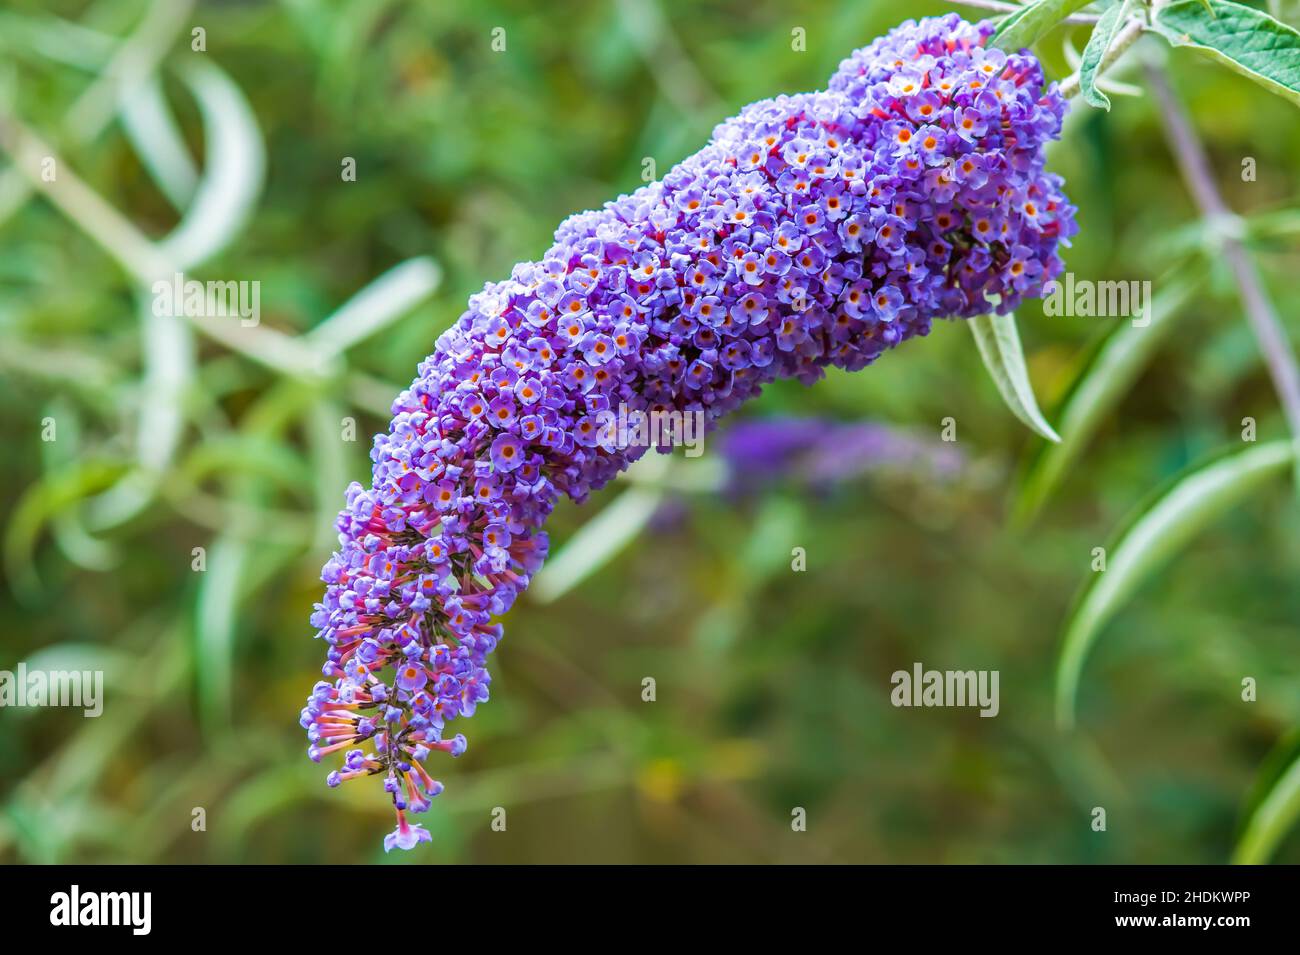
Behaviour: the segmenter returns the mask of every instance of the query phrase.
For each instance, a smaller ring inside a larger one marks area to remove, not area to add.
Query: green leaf
[[[1028,376],[1025,361],[1013,315],[988,314],[971,319],[968,323],[973,333],[982,359],[1004,400],[1014,415],[1036,433],[1054,442],[1059,442],[1060,438],[1043,416],[1036,402]]]
[[[1003,18],[988,45],[1015,52],[1029,46],[1061,21],[1086,5],[1091,0],[1037,0]]]
[[[132,680],[138,667],[138,659],[129,651],[101,643],[81,642],[65,642],[44,647],[28,655],[25,660],[29,671],[42,670],[89,670],[103,673],[104,685],[116,691],[120,689],[127,693],[132,693],[139,683]]]
[[[1075,380],[1055,415],[1060,429],[1061,442],[1044,446],[1025,471],[1020,484],[1015,519],[1021,525],[1030,521],[1053,491],[1100,427],[1135,383],[1157,348],[1175,324],[1173,320],[1193,298],[1200,285],[1200,276],[1182,268],[1159,282],[1160,291],[1151,299],[1149,322],[1142,326],[1126,322],[1116,328],[1095,351]]]
[[[24,599],[40,600],[40,582],[36,574],[34,555],[41,531],[47,521],[76,506],[85,498],[108,487],[125,473],[126,466],[118,462],[87,459],[70,465],[59,471],[44,475],[25,490],[13,508],[4,531],[4,569],[12,585]]]
[[[42,57],[54,62],[89,72],[99,71],[110,60],[119,41],[115,38],[75,22],[48,15],[33,16],[5,11],[0,14],[0,48],[13,55],[27,58]]]
[[[1253,799],[1250,813],[1230,860],[1235,864],[1262,864],[1268,861],[1290,829],[1300,820],[1300,754],[1297,750],[1300,734],[1298,730],[1282,740],[1261,766],[1257,782],[1258,798]]]
[[[153,499],[180,445],[185,425],[185,394],[192,380],[196,347],[191,326],[172,318],[155,315],[149,296],[142,290],[137,291],[137,310],[141,325],[141,349],[145,364],[141,396],[138,402],[135,442],[138,468],[90,502],[90,527],[99,532],[121,525],[143,511]]]
[[[1286,209],[1257,215],[1245,220],[1245,237],[1252,241],[1269,240],[1300,235],[1300,210],[1292,209]]]
[[[199,175],[174,114],[165,98],[161,77],[155,72],[137,83],[123,90],[119,110],[123,130],[143,165],[173,207],[182,213],[193,198]]]
[[[319,352],[332,357],[341,353],[356,343],[382,330],[423,302],[436,290],[441,280],[440,269],[431,258],[421,256],[402,262],[374,280],[350,299],[333,314],[324,320],[309,333],[308,339]]]
[[[1067,623],[1057,669],[1056,704],[1058,723],[1064,728],[1072,727],[1078,686],[1083,665],[1102,628],[1151,572],[1221,513],[1238,503],[1260,484],[1278,473],[1286,472],[1295,459],[1291,441],[1275,441],[1233,454],[1222,456],[1181,475],[1132,521],[1113,546],[1107,548],[1106,569],[1095,573],[1085,586]]]
[[[1088,104],[1109,111],[1111,101],[1097,86],[1099,67],[1106,52],[1110,47],[1125,21],[1130,0],[1124,0],[1105,11],[1094,28],[1083,54],[1079,68],[1081,93]]]
[[[336,513],[347,486],[350,461],[342,434],[344,415],[342,407],[335,402],[326,398],[314,404],[306,416],[305,429],[309,438],[317,509],[317,531],[314,547],[323,552],[329,552],[334,538],[333,517]]]
[[[120,558],[117,549],[109,542],[92,534],[85,522],[80,501],[59,510],[51,517],[50,522],[54,538],[63,554],[79,566],[96,571],[108,571]],[[58,396],[49,404],[47,411],[48,417],[60,423],[61,432],[57,441],[42,442],[40,457],[43,475],[47,477],[63,473],[80,461],[83,450],[80,424],[76,410],[64,397]]]
[[[619,553],[647,526],[667,494],[663,484],[646,484],[627,489],[584,524],[546,564],[534,579],[530,593],[534,600],[543,604],[553,602],[603,567]],[[650,452],[632,468],[644,477],[663,477],[670,466],[671,457]]]
[[[1260,11],[1228,0],[1210,0],[1210,12],[1197,0],[1181,0],[1159,10],[1152,26],[1173,45],[1190,47],[1199,51],[1300,106],[1300,32]]]
[[[176,228],[157,244],[160,252],[181,272],[199,266],[225,249],[236,237],[252,215],[265,177],[265,145],[253,110],[243,92],[225,72],[203,57],[188,60],[179,74],[193,94],[203,120],[205,152],[203,174],[194,191],[193,200]]]
[[[195,667],[199,707],[203,718],[210,728],[224,728],[230,724],[232,705],[234,643],[239,629],[245,569],[249,557],[250,543],[248,539],[231,534],[222,534],[209,546],[206,567],[200,584],[195,607]]]
[[[244,850],[251,833],[267,817],[285,813],[293,806],[309,801],[318,794],[305,786],[304,777],[299,768],[282,763],[271,767],[243,783],[223,800],[220,819],[221,830],[225,835],[220,851],[232,858],[239,858]]]

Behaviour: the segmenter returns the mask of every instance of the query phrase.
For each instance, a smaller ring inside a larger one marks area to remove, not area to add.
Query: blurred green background
[[[296,719],[323,657],[307,622],[347,481],[369,481],[369,435],[385,426],[387,405],[473,291],[544,251],[560,219],[638,186],[647,156],[661,172],[706,142],[713,125],[753,99],[823,86],[840,59],[904,18],[956,8],[918,1],[456,0],[229,0],[5,0],[0,12],[0,397],[1,667],[103,668],[106,710],[98,720],[60,709],[0,710],[0,861],[350,862],[380,860],[392,813],[373,780],[327,790]],[[1258,793],[1294,749],[1300,718],[1300,519],[1291,489],[1275,485],[1220,521],[1145,586],[1107,629],[1084,673],[1077,730],[1065,735],[1052,724],[1052,681],[1062,623],[1096,548],[1152,487],[1204,453],[1240,442],[1241,418],[1256,417],[1261,440],[1286,435],[1274,395],[1224,269],[1208,247],[1147,97],[1116,97],[1110,115],[1079,104],[1050,161],[1082,211],[1068,267],[1081,278],[1154,280],[1188,258],[1203,280],[1159,351],[1029,525],[1011,523],[1020,479],[1040,445],[1004,408],[965,329],[945,323],[863,373],[773,387],[742,414],[875,422],[932,442],[953,415],[964,466],[942,481],[924,469],[865,469],[824,490],[777,480],[742,498],[719,490],[718,435],[699,459],[678,458],[558,511],[552,523],[553,574],[511,612],[493,668],[492,700],[467,722],[468,754],[432,767],[448,788],[422,820],[435,839],[399,862],[1225,862]],[[1294,106],[1183,51],[1168,65],[1205,138],[1226,199],[1251,221],[1272,222],[1300,196],[1300,128]],[[155,318],[132,270],[157,254],[184,262],[191,278],[260,281],[262,318],[255,330]],[[1034,302],[1019,314],[1032,378],[1049,416],[1109,320],[1046,317]],[[890,674],[912,666],[1001,671],[1001,713],[891,707]],[[1285,325],[1300,330],[1297,243],[1262,226],[1250,241]],[[1063,40],[1083,48],[1087,27],[1057,31],[1039,46],[1054,78],[1071,72]],[[43,197],[21,157],[56,156],[58,189]],[[1300,835],[1291,834],[1274,859],[1300,863]],[[1240,700],[1244,676],[1258,680],[1258,702]],[[791,572],[791,548],[806,548],[807,572]],[[1091,830],[1092,807],[1107,808],[1107,832]],[[791,831],[792,808],[807,809],[807,832]],[[496,806],[508,811],[506,832],[489,829]],[[657,680],[657,701],[641,701],[644,677]],[[1256,160],[1256,181],[1241,181],[1242,158]],[[807,51],[791,50],[793,28],[806,30]]]

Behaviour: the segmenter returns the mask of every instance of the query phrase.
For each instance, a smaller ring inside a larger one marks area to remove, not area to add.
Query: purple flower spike
[[[905,23],[844,60],[824,91],[758,101],[716,128],[710,143],[657,181],[561,224],[541,261],[518,264],[507,281],[487,284],[419,367],[416,380],[394,400],[389,430],[374,439],[371,488],[352,483],[336,525],[341,546],[321,572],[327,591],[310,619],[328,648],[324,675],[301,714],[313,759],[366,744],[372,747],[330,781],[381,774],[400,821],[384,846],[410,848],[429,835],[405,822],[404,810],[423,812],[441,787],[422,766],[433,753],[463,753],[463,735],[443,742],[444,726],[488,698],[486,658],[503,636],[494,619],[508,610],[546,559],[544,524],[560,495],[581,501],[661,441],[618,443],[602,423],[626,408],[626,418],[669,410],[710,425],[780,377],[814,382],[830,367],[859,370],[905,339],[926,335],[935,319],[1010,311],[1063,271],[1057,248],[1077,230],[1060,178],[1044,171],[1044,145],[1059,135],[1066,104],[1032,55],[985,49],[994,26],[950,15]]]

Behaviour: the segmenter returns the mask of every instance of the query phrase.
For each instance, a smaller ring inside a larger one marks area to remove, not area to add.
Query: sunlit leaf
[[[51,524],[56,542],[64,555],[83,568],[98,571],[108,570],[117,561],[117,552],[110,543],[91,534],[84,523],[81,501],[61,509],[51,517]],[[59,423],[59,440],[41,443],[42,472],[49,477],[74,467],[82,453],[80,421],[74,408],[61,396],[51,403],[47,412],[48,416]]]
[[[1106,549],[1106,569],[1091,576],[1068,619],[1057,669],[1056,704],[1058,722],[1066,728],[1073,724],[1078,685],[1085,661],[1103,627],[1151,573],[1216,517],[1239,502],[1268,479],[1285,472],[1294,461],[1293,445],[1287,441],[1275,441],[1212,460],[1175,479],[1119,536],[1116,543]]]
[[[252,212],[262,185],[265,167],[265,152],[261,133],[251,106],[235,82],[205,56],[189,60],[179,74],[193,94],[203,119],[205,151],[202,176],[191,203],[177,228],[159,243],[159,251],[181,271],[197,266],[223,250],[237,236]]]
[[[120,682],[126,683],[136,662],[127,652],[108,645],[71,641],[43,648],[29,655],[25,661],[29,670],[60,671],[89,670],[102,672],[106,685],[114,685]]]
[[[151,74],[148,78],[124,91],[119,109],[123,129],[140,159],[162,192],[177,210],[183,211],[192,199],[199,179],[198,171],[164,95],[161,81],[157,74]]]
[[[46,15],[32,16],[14,12],[0,12],[0,48],[11,54],[27,56],[34,54],[77,69],[91,71],[100,68],[112,55],[115,45],[115,38],[72,21]]]
[[[1061,442],[1041,447],[1022,480],[1016,504],[1016,519],[1020,524],[1032,519],[1092,438],[1134,384],[1182,310],[1193,298],[1200,285],[1197,277],[1183,270],[1159,282],[1160,291],[1151,299],[1149,324],[1122,323],[1108,336],[1079,374],[1055,416],[1060,429]]]
[[[982,359],[1006,404],[1013,414],[1034,432],[1054,442],[1061,440],[1040,411],[1029,380],[1025,361],[1013,315],[987,314],[971,319],[968,323],[974,335]]]
[[[341,406],[332,401],[322,399],[309,411],[306,428],[310,441],[312,468],[317,505],[316,535],[315,548],[327,552],[336,540],[333,518],[340,506],[348,481],[348,457],[342,433],[344,415]],[[354,420],[350,426],[357,427]]]
[[[1037,0],[1009,14],[1001,21],[989,44],[1010,51],[1016,51],[1028,47],[1040,37],[1066,18],[1086,5],[1091,0]]]
[[[65,115],[63,123],[72,136],[83,142],[94,138],[106,128],[116,114],[121,94],[159,69],[170,48],[187,29],[196,0],[169,0],[146,4],[140,17],[134,20],[130,34],[121,38],[115,38],[112,54],[91,83],[82,90]]]
[[[534,579],[528,594],[539,603],[549,603],[559,598],[606,565],[646,527],[664,499],[666,492],[662,486],[631,486],[584,524],[547,562]],[[634,468],[643,474],[660,474],[667,469],[670,457],[651,451]]]
[[[1129,0],[1124,0],[1105,11],[1094,28],[1079,64],[1080,90],[1085,101],[1091,106],[1110,110],[1110,100],[1098,87],[1097,82],[1101,61],[1125,22],[1129,6]]]
[[[1252,240],[1265,240],[1277,238],[1289,238],[1300,234],[1300,209],[1286,209],[1275,212],[1264,213],[1245,219],[1245,229],[1246,237]]]
[[[34,559],[37,540],[44,524],[65,509],[76,505],[87,496],[102,490],[120,477],[125,472],[125,466],[119,463],[89,460],[68,467],[62,471],[45,476],[26,489],[13,509],[5,529],[4,544],[6,572],[15,586],[29,599],[34,599],[39,592],[39,581],[35,572]]]
[[[196,349],[192,327],[172,317],[155,315],[149,296],[143,293],[137,296],[137,311],[140,323],[141,349],[146,367],[137,399],[136,456],[140,467],[90,503],[92,528],[99,531],[120,525],[140,513],[152,499],[179,446],[184,428],[184,393],[193,375]]]
[[[418,257],[403,262],[378,277],[312,330],[308,338],[324,356],[333,356],[390,325],[433,294],[442,279],[435,261],[427,257]]]
[[[1191,47],[1300,106],[1300,32],[1263,12],[1229,0],[1209,0],[1208,7],[1197,0],[1181,0],[1157,10],[1152,27],[1174,45]]]
[[[213,438],[192,448],[172,472],[178,483],[187,488],[195,487],[213,475],[246,474],[274,481],[277,486],[287,491],[302,491],[302,476],[307,467],[304,458],[292,448],[260,435],[241,432]]]
[[[213,541],[207,552],[206,568],[201,578],[195,613],[195,671],[200,709],[206,723],[213,728],[225,726],[231,716],[234,644],[242,602],[241,593],[242,580],[249,555],[249,541],[233,534],[223,534]]]
[[[1300,820],[1300,731],[1283,740],[1260,768],[1260,786],[1252,801],[1250,812],[1233,853],[1232,862],[1236,864],[1262,864],[1268,862],[1286,835]]]

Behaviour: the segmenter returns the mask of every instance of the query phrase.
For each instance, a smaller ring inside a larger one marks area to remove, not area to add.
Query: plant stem
[[[1205,150],[1184,109],[1159,69],[1147,63],[1145,69],[1148,81],[1158,103],[1167,138],[1183,177],[1202,215],[1219,237],[1223,256],[1236,282],[1244,311],[1263,355],[1289,427],[1300,451],[1300,375],[1292,349],[1252,260],[1237,234],[1237,218],[1218,191]]]

